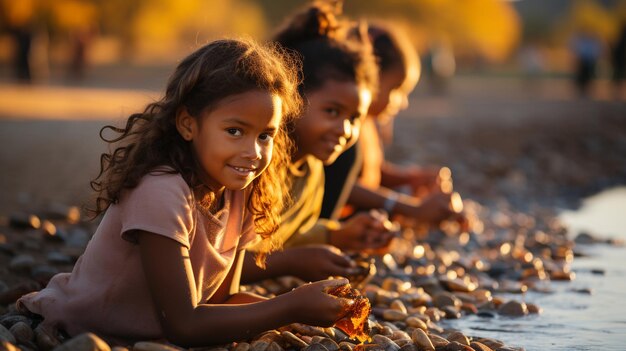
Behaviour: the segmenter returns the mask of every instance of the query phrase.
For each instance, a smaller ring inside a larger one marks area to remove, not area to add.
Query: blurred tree
[[[347,2],[345,6],[346,12],[366,16],[391,17],[402,20],[410,24],[416,32],[425,33],[420,37],[427,40],[431,38],[436,41],[443,40],[451,42],[455,52],[469,56],[477,55],[489,61],[501,61],[507,58],[517,46],[521,33],[521,23],[515,10],[509,3],[498,0],[392,0],[388,1]],[[423,47],[425,43],[415,43]],[[425,45],[438,45],[434,42]]]

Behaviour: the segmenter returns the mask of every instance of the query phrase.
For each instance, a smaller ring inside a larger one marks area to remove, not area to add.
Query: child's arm
[[[294,276],[306,281],[314,281],[328,278],[330,276],[350,276],[356,273],[355,263],[335,247],[327,245],[314,245],[310,246],[298,247],[284,249],[283,251],[274,252],[267,256],[266,263],[266,270],[257,266],[252,252],[246,254],[245,257],[241,277],[242,284],[249,284],[266,279],[289,275]]]
[[[381,186],[389,188],[394,188],[405,185],[409,185],[415,193],[420,188],[424,188],[430,190],[436,189],[439,184],[440,170],[436,168],[421,168],[414,166],[404,167],[385,161],[381,167]]]
[[[451,207],[451,194],[436,192],[427,197],[422,201],[416,198],[384,188],[374,189],[370,189],[358,184],[355,184],[349,196],[349,203],[360,209],[384,209],[391,215],[403,215],[425,223],[438,223],[447,219],[460,219],[463,214],[456,213]]]
[[[349,300],[336,298],[323,292],[330,286],[346,284],[347,279],[328,280],[305,285],[275,298],[260,302],[245,304],[199,304],[188,250],[177,242],[161,235],[140,231],[138,235],[141,257],[147,281],[165,337],[173,343],[185,346],[213,345],[248,339],[262,331],[272,329],[296,322],[322,326],[329,326],[345,315],[346,305],[350,304]]]

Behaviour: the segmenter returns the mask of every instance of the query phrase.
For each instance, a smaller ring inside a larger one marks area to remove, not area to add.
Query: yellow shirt
[[[310,244],[327,244],[328,229],[338,228],[338,222],[319,218],[321,209],[324,191],[324,170],[322,161],[307,155],[299,165],[291,164],[289,170],[289,175],[291,182],[291,187],[290,191],[292,202],[291,206],[283,211],[281,218],[281,225],[274,235],[282,244],[285,248]],[[256,245],[249,250],[258,251],[259,247]]]

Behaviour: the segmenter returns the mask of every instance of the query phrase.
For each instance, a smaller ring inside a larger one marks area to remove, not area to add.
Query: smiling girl
[[[250,41],[219,40],[200,48],[182,61],[170,79],[164,97],[146,108],[144,112],[130,116],[124,128],[104,127],[101,133],[110,130],[119,134],[107,141],[115,144],[112,152],[103,155],[101,173],[92,184],[97,193],[96,214],[105,213],[99,227],[72,272],[54,276],[44,290],[24,296],[18,302],[19,309],[43,319],[38,328],[54,335],[94,332],[110,341],[125,343],[140,340],[164,338],[173,343],[186,346],[210,345],[246,339],[260,332],[295,322],[329,326],[342,317],[350,301],[325,294],[326,288],[347,283],[344,279],[322,281],[303,286],[277,298],[268,300],[238,291],[243,249],[258,237],[272,243],[283,206],[285,164],[289,154],[286,125],[300,110],[296,71],[288,58],[276,49],[263,47]]]
[[[292,123],[290,135],[296,148],[291,157],[289,171],[293,204],[283,212],[281,228],[275,233],[288,250],[272,254],[268,259],[266,271],[260,270],[247,258],[243,278],[248,283],[279,275],[295,275],[308,281],[330,276],[351,276],[354,268],[351,261],[327,245],[343,250],[354,251],[385,246],[393,236],[384,226],[381,220],[368,213],[362,213],[345,222],[319,220],[324,190],[324,165],[332,164],[345,149],[358,138],[361,121],[367,113],[372,97],[376,90],[378,75],[374,56],[367,40],[348,39],[345,25],[336,19],[334,8],[326,3],[315,3],[290,18],[275,37],[277,42],[301,56],[303,61],[302,80],[299,90],[305,102],[305,108],[301,117]]]

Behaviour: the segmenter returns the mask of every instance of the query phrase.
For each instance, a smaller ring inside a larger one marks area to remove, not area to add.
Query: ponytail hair
[[[397,69],[402,69],[405,79],[410,79],[416,82],[419,78],[421,70],[421,66],[417,52],[406,33],[396,26],[387,22],[374,21],[369,23],[367,32],[373,47],[374,54],[378,64],[379,69],[382,73]],[[359,31],[356,27],[351,32],[353,36]]]
[[[378,84],[378,70],[372,48],[367,36],[361,37],[348,37],[349,25],[337,18],[341,11],[341,2],[315,2],[292,16],[274,36],[274,40],[284,47],[297,53],[302,58],[302,83],[299,88],[301,94],[319,89],[327,80],[353,81],[358,85],[366,88],[374,94]]]

